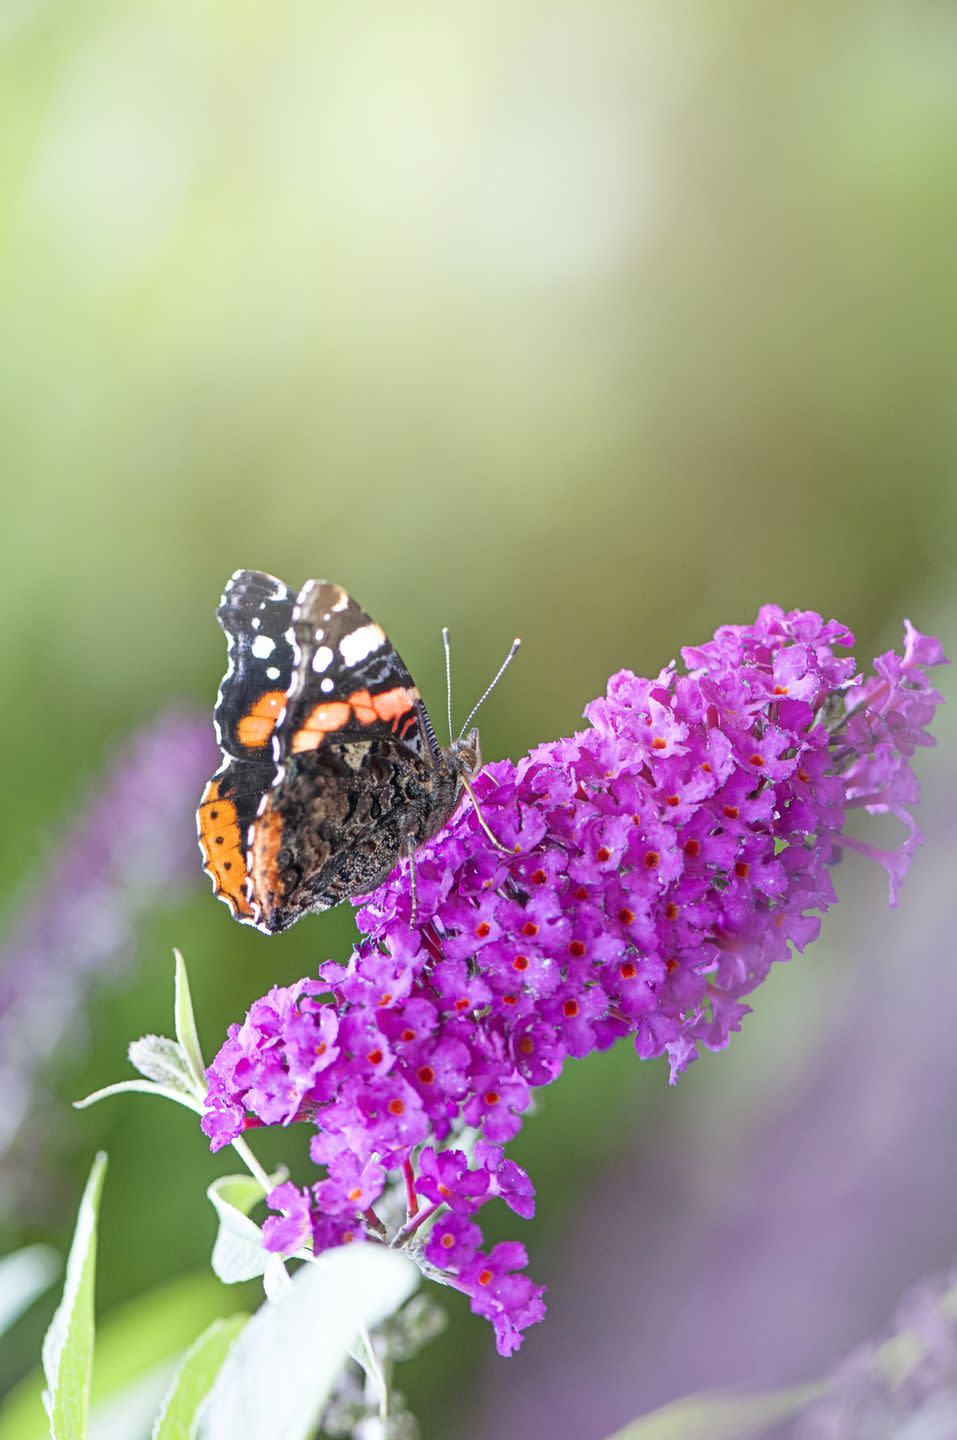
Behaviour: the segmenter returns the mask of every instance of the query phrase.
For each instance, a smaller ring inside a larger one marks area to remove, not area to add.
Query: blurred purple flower
[[[807,1409],[788,1432],[792,1440],[940,1440],[952,1440],[957,1433],[957,1282],[953,1276],[926,1281],[912,1291],[898,1307],[889,1332],[882,1341],[860,1347],[831,1377],[827,1395]]]
[[[480,1252],[481,1231],[464,1216],[496,1193],[518,1197],[526,1214],[533,1190],[523,1171],[503,1188],[501,1146],[518,1132],[534,1086],[552,1082],[565,1063],[630,1035],[641,1059],[667,1053],[673,1081],[703,1047],[721,1049],[749,1009],[742,999],[763,980],[772,964],[817,937],[821,914],[836,900],[828,869],[844,844],[870,851],[843,833],[849,808],[899,815],[908,831],[900,852],[876,854],[891,872],[891,904],[919,837],[907,808],[918,796],[908,762],[940,700],[924,669],[945,661],[939,643],[906,626],[903,657],[881,656],[873,680],[855,677],[855,660],[834,653],[853,643],[847,628],[813,614],[766,606],[753,625],[722,627],[710,643],[684,651],[688,676],[670,667],[652,681],[621,671],[586,712],[592,728],[535,750],[521,762],[489,765],[475,783],[486,820],[513,856],[492,845],[469,807],[417,855],[418,904],[414,926],[408,880],[401,867],[359,910],[364,937],[346,967],[323,965],[320,980],[270,992],[231,1033],[212,1066],[205,1128],[217,1149],[242,1132],[248,1112],[267,1125],[308,1118],[320,1127],[310,1153],[340,1185],[313,1187],[316,1227],[334,1217],[350,1225],[379,1198],[375,1188],[349,1189],[355,1168],[376,1157],[380,1193],[390,1172],[405,1172],[409,1191],[408,1237],[445,1203],[456,1213],[432,1228],[424,1253],[494,1324],[500,1354],[513,1353],[523,1328],[543,1315],[542,1289],[514,1272],[526,1263],[521,1245]],[[411,1173],[416,1147],[456,1137],[465,1124],[482,1132],[474,1169],[428,1160],[424,1179]],[[432,1203],[418,1210],[416,1191]]]
[[[51,862],[8,920],[7,936],[0,952],[0,1091],[5,1099],[0,1115],[0,1155],[6,1155],[34,1101],[34,1088],[38,1073],[68,1038],[77,1036],[87,989],[94,980],[118,973],[131,963],[137,919],[152,905],[173,901],[199,881],[193,813],[196,795],[217,755],[207,715],[177,709],[165,713],[131,739],[57,845]],[[4,1166],[3,1182],[24,1187],[21,1156],[16,1168]]]

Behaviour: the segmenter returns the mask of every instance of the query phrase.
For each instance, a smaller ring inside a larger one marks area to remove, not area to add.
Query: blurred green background
[[[788,5],[467,0],[393,5],[193,0],[5,0],[0,9],[0,410],[4,808],[0,863],[8,915],[121,741],[173,700],[211,707],[225,659],[213,613],[225,578],[239,565],[344,582],[390,632],[443,726],[442,624],[452,627],[458,714],[481,689],[516,632],[524,651],[482,716],[486,759],[573,729],[585,703],[621,664],[652,674],[687,644],[773,600],[835,614],[853,627],[863,659],[898,640],[901,615],[948,635],[957,580],[957,85],[957,12],[936,0]],[[63,1120],[32,1139],[46,1177],[29,1211],[0,1217],[0,1249],[46,1236],[62,1247],[94,1148],[110,1150],[99,1280],[102,1310],[206,1263],[215,1225],[201,1192],[218,1168],[184,1113],[129,1100]],[[194,898],[149,914],[123,983],[99,987],[47,1079],[64,1102],[125,1072],[126,1038],[168,1026],[172,944],[187,955],[207,1051],[259,993],[349,951],[350,914],[319,917],[274,940],[238,927],[212,898],[198,863]],[[519,1144],[542,1190],[541,1217],[522,1234],[532,1252],[576,1217],[576,1179],[619,1128],[668,1127],[665,1072],[622,1053],[571,1067]],[[457,1433],[446,1408],[476,1380],[489,1336],[455,1305],[453,1328],[405,1377],[428,1435]],[[749,1064],[787,1041],[801,1008],[772,1002],[791,971],[773,981],[766,1030],[751,1021]],[[27,1368],[48,1312],[40,1306],[3,1355],[4,1383]],[[742,1063],[733,1053],[688,1075],[683,1106],[716,1070]]]

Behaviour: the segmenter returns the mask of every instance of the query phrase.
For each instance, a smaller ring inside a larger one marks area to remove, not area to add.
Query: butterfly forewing
[[[368,739],[384,726],[416,754],[428,747],[431,728],[418,691],[407,668],[379,625],[339,586],[324,580],[309,580],[299,594],[293,612],[294,673],[285,713],[277,732],[276,749],[280,761],[326,746]]]
[[[283,711],[293,672],[292,620],[295,595],[283,582],[263,572],[240,570],[228,582],[216,614],[227,638],[228,668],[219,691],[214,717],[219,742],[225,754],[241,760],[265,761],[272,758],[272,734]]]

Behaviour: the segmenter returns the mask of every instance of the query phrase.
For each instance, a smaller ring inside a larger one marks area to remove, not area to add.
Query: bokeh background
[[[457,713],[483,687],[515,632],[526,644],[482,718],[488,759],[575,728],[584,704],[622,664],[649,674],[721,623],[748,619],[764,600],[822,610],[851,624],[864,660],[897,641],[904,613],[953,647],[957,612],[957,13],[939,0],[864,0],[784,6],[745,0],[399,3],[203,0],[5,0],[0,9],[0,409],[3,801],[0,971],[9,1116],[0,1171],[0,1251],[40,1238],[64,1248],[93,1150],[110,1151],[98,1285],[101,1314],[207,1263],[215,1222],[202,1190],[229,1163],[210,1157],[186,1112],[128,1098],[76,1115],[68,1101],[126,1073],[126,1039],[169,1026],[172,944],[186,953],[207,1052],[262,991],[349,951],[352,915],[335,912],[271,940],[232,924],[193,859],[191,807],[207,760],[204,728],[225,660],[213,613],[225,578],[239,565],[343,581],[388,629],[443,723],[441,625],[452,627]],[[816,948],[772,977],[728,1053],[702,1061],[670,1092],[664,1065],[640,1066],[628,1049],[570,1067],[514,1147],[539,1183],[540,1214],[521,1230],[553,1309],[514,1361],[496,1359],[485,1326],[452,1297],[448,1332],[401,1376],[427,1436],[599,1438],[648,1406],[715,1383],[772,1383],[818,1373],[881,1322],[911,1279],[957,1257],[953,944],[957,727],[947,715],[941,750],[921,757],[929,841],[897,913],[885,914],[883,875],[843,866],[840,907]],[[13,1385],[35,1362],[49,1299],[4,1343],[0,1386]]]

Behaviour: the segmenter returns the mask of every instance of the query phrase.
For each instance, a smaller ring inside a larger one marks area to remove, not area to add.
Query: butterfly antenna
[[[447,700],[447,711],[449,740],[452,744],[452,705],[451,680],[450,636],[448,627],[443,627],[442,635],[445,657]]]
[[[513,641],[509,651],[495,675],[479,699],[472,708],[461,729],[457,738],[461,740],[471,722],[482,705],[491,693],[505,672],[519,650],[521,643],[520,638],[516,637]]]

